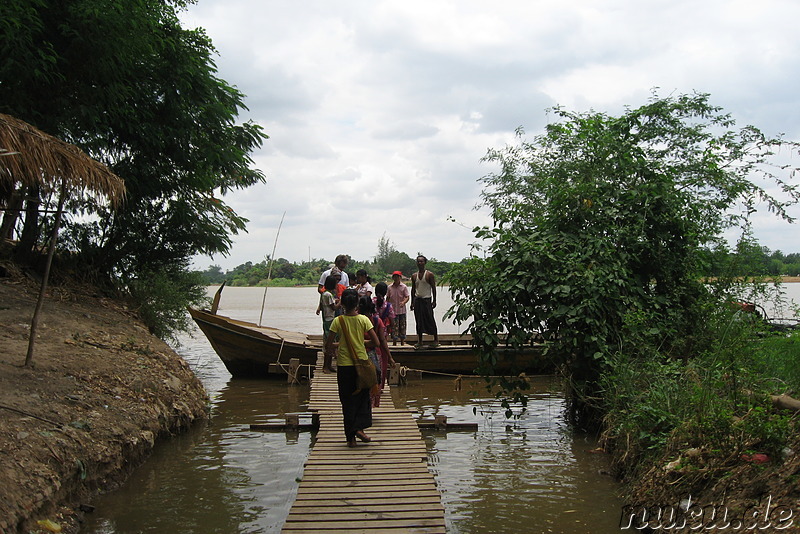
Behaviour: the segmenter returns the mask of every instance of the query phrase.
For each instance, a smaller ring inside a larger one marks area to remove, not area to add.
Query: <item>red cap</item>
[[[400,271],[394,271],[391,276],[398,275],[402,277],[402,272]]]

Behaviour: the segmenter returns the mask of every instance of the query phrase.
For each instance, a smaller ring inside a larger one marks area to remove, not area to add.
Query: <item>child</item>
[[[369,389],[357,390],[358,376],[355,367],[355,358],[368,359],[364,341],[366,335],[375,345],[380,343],[370,319],[358,313],[358,296],[355,290],[348,289],[343,293],[341,302],[345,312],[334,319],[329,331],[338,335],[340,340],[337,352],[334,347],[334,336],[330,335],[325,342],[323,372],[332,372],[331,363],[335,351],[337,360],[337,382],[339,399],[342,405],[344,429],[348,447],[356,447],[356,438],[368,443],[372,439],[362,431],[372,425],[372,415]]]
[[[357,290],[359,298],[366,296],[371,298],[374,291],[372,286],[369,282],[366,270],[360,269],[356,272],[357,282],[355,288]]]
[[[324,286],[324,292],[320,294],[319,304],[315,314],[320,315],[322,312],[323,334],[323,339],[327,340],[331,323],[335,317],[336,309],[339,305],[339,299],[332,294],[336,289],[338,283],[335,276],[329,276],[325,279]]]
[[[373,331],[377,333],[378,344],[367,347],[367,352],[368,356],[373,362],[378,372],[378,381],[379,389],[376,395],[371,397],[373,407],[378,407],[380,404],[380,397],[387,378],[387,371],[390,366],[394,366],[394,361],[389,350],[387,339],[382,321],[375,309],[375,305],[370,297],[364,296],[359,299],[358,309],[360,314],[367,316],[373,324]]]
[[[333,277],[336,283],[334,294],[336,297],[337,301],[335,313],[335,317],[341,315],[343,312],[340,302],[343,292],[348,288],[341,282],[342,278],[342,272],[337,268],[333,268],[329,277]]]
[[[388,285],[384,282],[379,282],[375,287],[375,293],[376,295],[373,300],[376,312],[383,323],[385,338],[386,336],[388,342],[389,333],[392,332],[395,315],[394,308],[392,304],[386,300]]]
[[[387,299],[392,305],[395,317],[392,323],[392,329],[391,333],[394,346],[399,340],[401,345],[405,343],[407,326],[407,309],[406,304],[408,303],[410,296],[409,288],[402,281],[402,271],[395,271],[392,275],[393,283],[387,287]]]

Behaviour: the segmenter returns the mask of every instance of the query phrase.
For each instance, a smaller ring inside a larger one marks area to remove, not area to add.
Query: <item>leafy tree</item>
[[[297,271],[297,267],[284,258],[279,258],[273,267],[273,276],[276,278],[281,278],[292,279]]]
[[[398,251],[385,234],[379,239],[378,252],[374,259],[373,265],[377,275],[384,276],[393,272],[399,270],[408,276],[416,270],[416,266],[415,259],[409,257],[406,253]]]
[[[245,96],[216,75],[211,42],[202,30],[182,29],[176,13],[188,3],[181,0],[132,0],[124,3],[95,0],[5,0],[0,9],[0,112],[11,114],[84,149],[91,156],[107,164],[126,181],[127,199],[122,209],[111,212],[90,197],[77,200],[70,209],[84,216],[66,221],[62,237],[67,247],[79,253],[85,269],[113,278],[121,287],[155,287],[141,283],[154,273],[180,280],[194,254],[226,254],[232,244],[231,235],[243,230],[246,222],[219,198],[227,192],[265,181],[262,173],[252,168],[250,154],[266,137],[257,125],[234,123]],[[39,241],[38,191],[15,192],[15,198],[30,197],[19,249],[25,256]],[[187,302],[176,293],[165,292],[173,300],[166,308],[182,310]],[[143,297],[144,302],[155,302],[159,294]]]
[[[211,265],[204,271],[200,272],[200,275],[203,279],[204,284],[221,284],[225,279],[225,275],[219,265]]]
[[[468,326],[481,352],[482,372],[492,376],[501,332],[507,333],[507,345],[517,349],[529,342],[532,334],[541,330],[548,341],[547,355],[564,364],[571,381],[573,415],[596,421],[598,414],[591,411],[600,393],[597,380],[617,351],[645,359],[659,354],[687,358],[703,347],[701,314],[714,295],[699,281],[704,247],[717,243],[723,230],[734,225],[747,225],[747,216],[759,201],[787,220],[786,206],[798,200],[796,186],[778,179],[771,155],[778,146],[794,144],[767,137],[752,126],[733,131],[734,121],[708,102],[708,94],[695,94],[664,98],[653,97],[648,104],[615,117],[597,112],[572,112],[559,108],[552,110],[558,120],[546,126],[544,133],[527,142],[519,130],[519,144],[488,152],[485,160],[499,165],[499,172],[484,177],[483,203],[491,210],[493,225],[474,229],[476,236],[487,241],[485,258],[476,256],[454,270],[450,278],[455,305],[449,313]],[[499,380],[505,392],[520,401],[528,383],[523,378]],[[778,185],[786,195],[782,201],[753,180],[758,176]],[[745,216],[729,209],[743,204]]]

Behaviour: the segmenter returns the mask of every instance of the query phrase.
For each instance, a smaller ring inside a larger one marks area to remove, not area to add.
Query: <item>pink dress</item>
[[[371,396],[372,406],[377,408],[380,404],[380,397],[387,379],[388,365],[388,354],[383,354],[380,346],[373,349],[367,349],[368,355],[373,361],[380,372],[380,379],[378,385],[379,386],[377,394]],[[369,317],[373,324],[375,330],[378,337],[386,339],[387,333],[382,320],[377,313]],[[374,353],[374,358],[378,360],[377,362],[372,358]]]

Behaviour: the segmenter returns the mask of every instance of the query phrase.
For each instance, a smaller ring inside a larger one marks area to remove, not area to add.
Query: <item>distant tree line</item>
[[[270,275],[270,262],[268,258],[260,262],[247,262],[225,272],[219,265],[211,265],[200,273],[207,284],[212,285],[226,283],[233,286],[266,286],[269,279],[271,286],[288,287],[317,284],[320,274],[331,266],[332,260],[318,259],[301,262],[291,262],[284,258],[278,258],[272,263]],[[773,251],[752,241],[738,243],[736,250],[718,249],[704,249],[706,260],[702,275],[708,277],[731,276],[800,276],[800,253],[785,254],[779,250]],[[374,282],[391,280],[391,272],[399,270],[408,278],[416,269],[415,258],[397,250],[383,237],[379,244],[378,254],[372,261],[351,259],[347,271],[353,273],[362,268],[368,272]],[[446,283],[453,266],[464,263],[466,259],[456,262],[448,262],[430,258],[427,267],[436,274],[438,279]]]
[[[333,260],[317,259],[301,262],[291,262],[284,258],[279,258],[272,262],[268,259],[255,263],[249,261],[225,272],[217,265],[212,265],[200,273],[207,284],[219,284],[224,281],[230,286],[263,286],[268,285],[288,287],[306,285],[316,285],[322,272],[329,268]],[[391,273],[400,270],[406,278],[417,270],[416,261],[416,253],[413,257],[406,253],[398,251],[385,235],[379,241],[376,256],[370,260],[360,260],[351,258],[346,271],[353,274],[360,269],[365,269],[374,282],[391,281]],[[429,258],[427,268],[435,273],[438,280],[444,280],[455,263]]]
[[[742,240],[733,252],[721,249],[709,250],[705,252],[707,256],[706,271],[707,276],[800,276],[800,253],[793,253],[785,254],[779,250],[772,251],[768,248],[760,245],[753,240]]]

